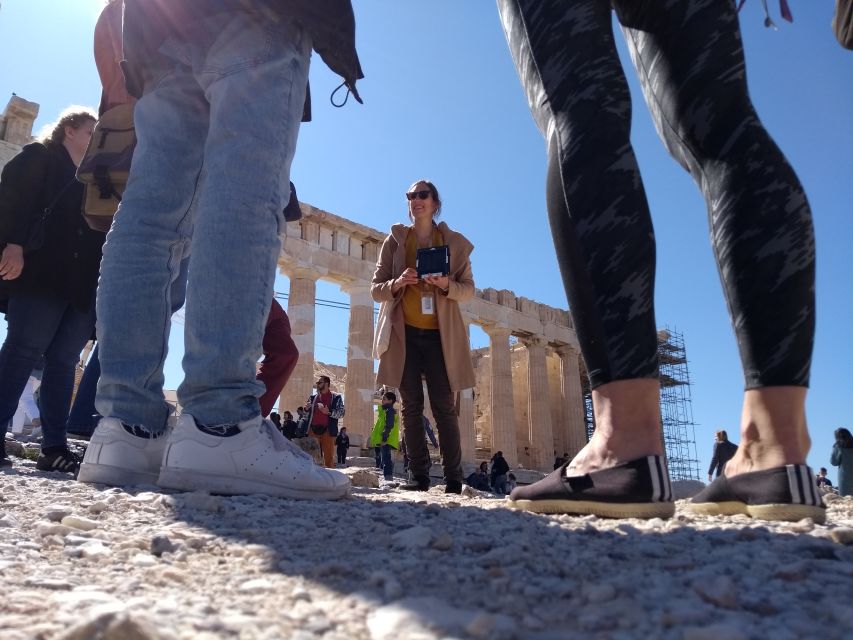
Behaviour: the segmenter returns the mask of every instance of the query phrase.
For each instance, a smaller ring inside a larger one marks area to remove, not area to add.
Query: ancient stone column
[[[543,471],[552,469],[554,457],[554,446],[546,362],[546,350],[547,340],[542,336],[534,336],[523,340],[528,354],[528,420],[531,448],[535,468]]]
[[[509,345],[510,328],[495,326],[483,326],[484,331],[490,336],[490,362],[491,386],[490,409],[492,437],[492,454],[500,450],[511,467],[518,463],[518,456],[514,412],[511,355]]]
[[[551,401],[551,412],[554,446],[559,455],[569,451],[569,442],[567,406],[564,401],[563,390],[562,359],[556,348],[547,347],[546,352],[546,358],[549,389],[549,397]]]
[[[373,426],[373,398],[375,381],[372,348],[374,332],[374,303],[370,293],[370,285],[351,284],[341,288],[350,295],[350,310],[347,353],[347,373],[345,391],[345,405],[346,411],[343,423],[353,441],[353,445],[357,444],[352,436],[361,435],[365,444]]]
[[[290,320],[293,339],[299,351],[299,361],[289,381],[282,392],[279,405],[281,412],[288,410],[296,416],[296,407],[304,404],[312,392],[314,380],[315,306],[317,274],[307,269],[297,268],[286,270],[290,283],[287,312]]]
[[[564,414],[567,420],[568,452],[570,456],[574,456],[587,443],[584,402],[579,370],[578,352],[570,346],[566,345],[556,350],[561,359],[562,387],[561,401],[564,407]]]
[[[459,413],[458,420],[460,435],[462,459],[463,463],[472,463],[476,462],[475,441],[474,416],[473,389],[465,389],[459,393]]]

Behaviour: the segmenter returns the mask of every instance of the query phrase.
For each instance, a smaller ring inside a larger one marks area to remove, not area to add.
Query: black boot
[[[462,494],[462,483],[458,481],[453,481],[447,480],[445,488],[445,494]]]
[[[430,487],[430,477],[417,475],[410,481],[405,484],[401,485],[400,489],[411,491],[428,491]]]

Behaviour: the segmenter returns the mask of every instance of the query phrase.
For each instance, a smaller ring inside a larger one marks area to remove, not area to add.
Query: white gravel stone
[[[98,521],[75,515],[68,515],[62,518],[61,523],[65,526],[84,531],[90,531],[97,528],[99,525]]]
[[[433,539],[433,532],[428,527],[422,526],[415,526],[400,531],[392,535],[392,544],[396,547],[402,547],[411,549],[415,549],[427,547]]]

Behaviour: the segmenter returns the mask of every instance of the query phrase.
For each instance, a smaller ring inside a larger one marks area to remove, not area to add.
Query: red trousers
[[[262,345],[264,357],[257,375],[257,379],[265,384],[267,390],[259,399],[262,416],[266,416],[270,413],[296,366],[299,354],[298,350],[291,336],[291,329],[289,319],[286,313],[274,298],[267,321]]]

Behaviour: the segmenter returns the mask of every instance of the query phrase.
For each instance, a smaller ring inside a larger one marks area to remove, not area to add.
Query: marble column
[[[518,464],[517,438],[515,425],[511,355],[509,344],[510,329],[506,327],[492,326],[483,326],[484,331],[490,336],[490,368],[491,384],[490,409],[492,440],[491,450],[493,454],[500,450],[511,467]]]
[[[570,456],[574,456],[587,442],[584,401],[579,369],[579,354],[573,347],[566,345],[557,350],[561,360],[562,386],[562,401],[567,422],[567,450]]]
[[[546,350],[547,340],[542,336],[534,336],[523,340],[528,354],[528,421],[531,450],[535,468],[543,471],[552,469],[554,457],[554,443],[547,373],[546,356]]]
[[[568,417],[563,395],[562,360],[557,350],[550,347],[546,349],[547,370],[549,390],[549,397],[551,401],[551,412],[554,446],[559,455],[569,451]]]
[[[285,271],[290,280],[290,284],[287,311],[291,325],[292,337],[299,351],[299,361],[288,383],[280,396],[280,412],[287,410],[296,415],[296,407],[304,404],[312,392],[314,380],[315,306],[317,274],[308,269],[296,268]]]
[[[465,389],[459,393],[458,397],[459,407],[458,421],[459,425],[461,446],[462,459],[463,463],[475,463],[476,459],[475,442],[474,413],[473,389]]]
[[[345,285],[342,290],[350,295],[350,310],[347,353],[347,373],[345,389],[345,403],[346,411],[343,424],[356,445],[354,436],[361,436],[365,444],[373,426],[373,400],[375,381],[372,348],[374,332],[374,303],[370,293],[370,285]]]

